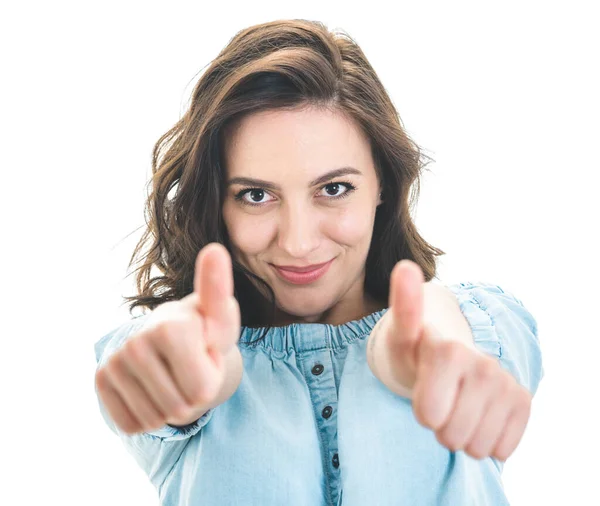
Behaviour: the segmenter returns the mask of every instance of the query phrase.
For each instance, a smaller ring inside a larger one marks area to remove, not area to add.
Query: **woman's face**
[[[284,321],[314,322],[319,321],[342,323],[369,313],[369,303],[363,289],[366,260],[371,240],[376,208],[380,204],[379,195],[380,190],[368,140],[356,126],[338,113],[312,109],[294,111],[270,111],[258,113],[244,118],[225,140],[225,157],[227,189],[223,212],[235,259],[270,285],[274,291],[280,315]],[[274,266],[290,266],[303,267],[332,261],[325,273],[314,281],[302,284],[285,279]],[[351,172],[327,175],[345,168]]]

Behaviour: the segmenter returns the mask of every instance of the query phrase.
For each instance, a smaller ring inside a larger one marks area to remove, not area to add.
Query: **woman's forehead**
[[[366,176],[374,169],[369,142],[358,128],[341,115],[319,110],[303,111],[267,111],[248,116],[228,132],[225,153],[228,178],[243,177],[273,181],[291,177],[305,181],[307,185],[331,170],[347,167],[353,167]]]

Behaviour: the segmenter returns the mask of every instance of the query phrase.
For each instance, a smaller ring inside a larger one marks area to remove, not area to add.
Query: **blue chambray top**
[[[116,427],[98,397],[102,416],[155,486],[163,506],[197,505],[380,506],[404,504],[433,506],[508,505],[501,479],[503,463],[493,458],[474,459],[462,451],[453,452],[441,445],[433,432],[417,423],[410,400],[393,393],[373,375],[366,361],[366,339],[387,308],[342,325],[298,323],[270,329],[264,340],[253,346],[248,343],[261,337],[263,329],[243,327],[238,345],[244,361],[243,379],[232,397],[189,426],[178,428],[167,426],[153,432],[128,435]],[[496,285],[479,281],[449,285],[471,327],[476,347],[493,357],[534,395],[544,374],[536,321],[520,300]],[[149,313],[130,320],[102,337],[94,346],[98,368],[143,324]]]

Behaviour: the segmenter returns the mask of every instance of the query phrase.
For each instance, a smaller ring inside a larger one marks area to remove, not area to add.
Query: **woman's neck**
[[[320,314],[307,317],[295,315],[286,312],[277,307],[275,311],[274,326],[285,326],[294,323],[318,323],[334,325],[340,325],[352,321],[361,319],[368,315],[386,308],[387,304],[373,299],[370,295],[365,294],[362,301],[358,302],[341,302],[326,310]]]

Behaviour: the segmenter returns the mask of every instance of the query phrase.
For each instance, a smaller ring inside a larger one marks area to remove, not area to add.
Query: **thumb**
[[[405,259],[397,263],[392,271],[390,282],[390,301],[389,305],[392,312],[392,317],[389,338],[389,346],[395,360],[400,360],[410,367],[411,372],[415,372],[417,365],[417,348],[422,335],[423,319],[423,296],[424,276],[421,269],[415,262]]]
[[[231,259],[228,251],[222,244],[214,242],[205,246],[199,253],[196,258],[194,278],[194,291],[198,296],[199,307],[206,316],[217,317],[223,309],[223,301],[228,297],[233,295],[233,281]]]
[[[197,295],[197,309],[205,318],[206,337],[207,343],[210,347],[214,346],[222,352],[226,352],[237,341],[240,322],[239,307],[233,295],[233,276],[231,259],[226,247],[219,243],[210,243],[203,248],[196,260],[196,269],[194,279],[194,291]]]

